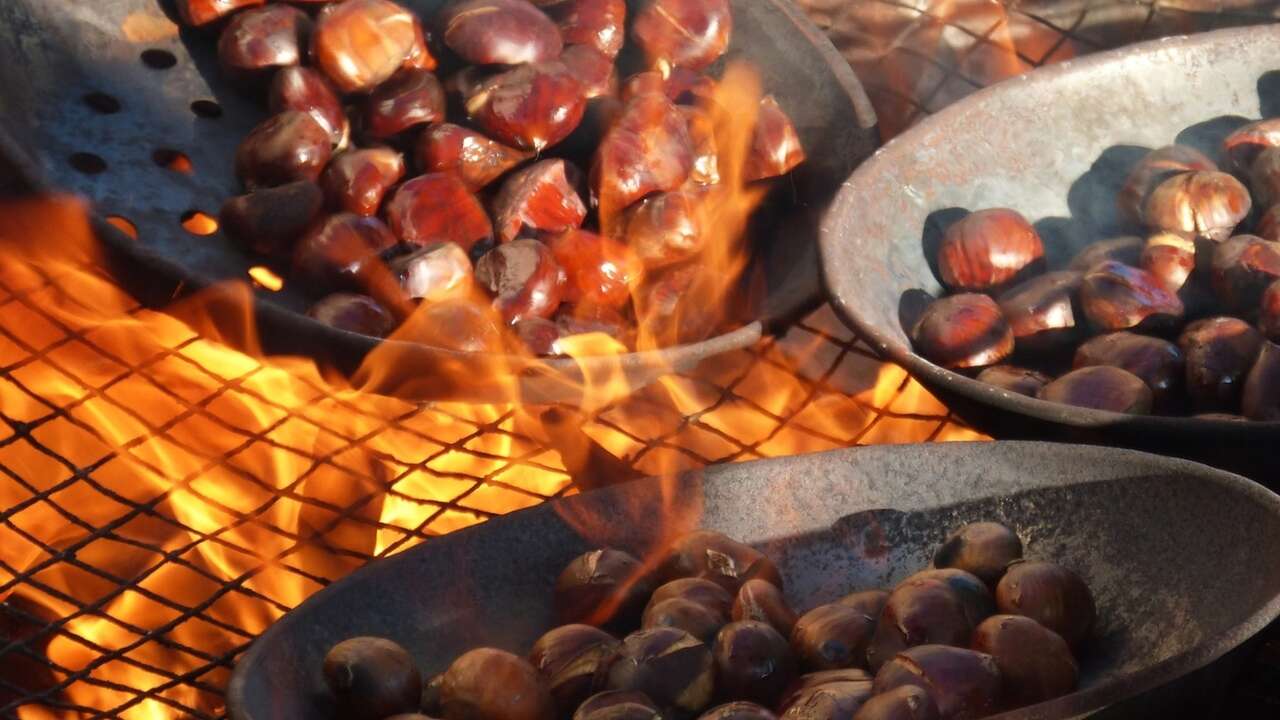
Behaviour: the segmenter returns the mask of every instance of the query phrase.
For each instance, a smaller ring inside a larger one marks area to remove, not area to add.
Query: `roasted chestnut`
[[[516,65],[554,59],[560,55],[562,48],[561,32],[546,14],[525,0],[459,0],[448,5],[439,17],[438,24],[442,29],[445,44],[466,62],[478,65]]]
[[[393,149],[380,147],[345,151],[334,158],[323,173],[322,182],[329,204],[336,209],[360,215],[371,216],[377,213],[388,190],[400,181],[406,171],[403,155]]]
[[[580,84],[584,98],[591,99],[610,95],[616,90],[616,74],[612,58],[587,45],[574,45],[566,48],[559,59]]]
[[[530,154],[498,143],[473,130],[448,123],[433,125],[422,132],[417,147],[417,159],[424,169],[430,172],[456,172],[471,191],[479,190],[529,158]]]
[[[797,663],[786,638],[770,625],[757,621],[748,620],[734,622],[724,626],[715,637],[713,652],[716,669],[716,689],[719,697],[751,701],[772,707],[797,677]]]
[[[515,351],[519,352],[523,350],[536,356],[551,356],[563,354],[559,341],[565,334],[557,323],[550,320],[533,317],[519,321],[512,326],[513,333],[520,343]]]
[[[651,586],[640,562],[626,552],[610,548],[605,548],[585,553],[568,564],[557,579],[554,598],[557,615],[562,623],[583,623],[599,626],[615,625],[634,626],[651,591]]]
[[[1261,421],[1280,421],[1280,346],[1270,341],[1265,341],[1251,370],[1246,378],[1243,391],[1241,411],[1249,419]]]
[[[1096,266],[1085,274],[1080,291],[1081,304],[1087,317],[1095,326],[1104,331],[1126,330],[1136,328],[1160,329],[1175,324],[1185,313],[1184,305],[1177,295],[1167,290],[1161,281],[1146,271],[1113,261],[1108,261]]]
[[[927,690],[934,700],[942,718],[980,718],[995,713],[1002,701],[1002,677],[994,659],[989,655],[964,648],[941,645],[921,645],[904,651],[887,663],[876,674],[873,689],[876,694],[884,693],[909,684]]]
[[[1249,174],[1249,184],[1253,194],[1254,202],[1261,207],[1272,207],[1280,197],[1280,148],[1270,147],[1261,152],[1252,164]]]
[[[429,346],[470,353],[494,353],[503,349],[503,339],[498,320],[491,308],[465,298],[454,298],[419,305],[402,325],[397,336]]]
[[[818,684],[797,692],[782,706],[784,710],[781,717],[787,720],[850,720],[872,695],[872,684],[865,681],[835,681]]]
[[[805,161],[806,156],[797,132],[790,118],[772,96],[764,96],[760,102],[750,150],[743,170],[745,181],[755,181],[784,175]]]
[[[941,720],[937,706],[929,692],[922,687],[911,685],[903,685],[870,698],[854,716],[852,720]]]
[[[253,129],[240,145],[235,158],[236,175],[249,190],[282,185],[300,180],[316,181],[333,153],[330,134],[307,112],[287,111],[270,118]]]
[[[218,43],[218,57],[222,70],[232,78],[243,82],[261,79],[261,75],[278,68],[299,64],[304,57],[312,24],[310,18],[299,9],[286,5],[273,5],[245,11],[234,16],[220,35]]]
[[[1001,674],[1006,703],[1015,706],[1031,705],[1068,694],[1077,687],[1078,669],[1070,649],[1061,636],[1028,617],[1017,615],[994,615],[975,628],[971,646],[974,650],[992,656]]]
[[[572,720],[662,720],[662,715],[652,700],[642,692],[632,691],[606,691],[593,695],[581,704],[573,714]]]
[[[240,241],[259,254],[287,257],[295,242],[319,216],[324,204],[324,194],[315,183],[304,180],[272,188],[264,188],[249,194],[231,198],[224,204],[219,215],[219,225],[226,234]]]
[[[1179,174],[1165,180],[1152,191],[1144,207],[1144,222],[1149,228],[1175,233],[1192,240],[1200,239],[1220,242],[1230,237],[1234,229],[1248,214],[1253,204],[1247,188],[1230,174],[1216,171],[1197,171]]]
[[[942,298],[931,303],[912,330],[912,338],[918,352],[930,360],[944,367],[955,369],[986,366],[998,363],[1011,354],[1014,348],[1014,335],[999,306],[989,296],[975,293],[963,293]]]
[[[325,297],[310,307],[307,312],[308,316],[326,325],[350,332],[376,337],[386,337],[395,327],[395,320],[385,308],[372,298],[365,295],[350,293],[335,293]]]
[[[604,631],[589,625],[573,624],[555,628],[539,638],[530,650],[529,661],[542,676],[562,716],[568,715],[591,696],[593,684],[601,666],[617,648],[619,641]]]
[[[655,269],[672,265],[693,257],[705,246],[701,225],[700,194],[692,191],[677,191],[651,195],[641,200],[628,209],[623,221],[624,234],[629,245],[647,269]]]
[[[1132,169],[1118,195],[1118,207],[1131,220],[1140,224],[1143,220],[1143,209],[1148,197],[1155,187],[1174,175],[1195,171],[1214,171],[1218,169],[1213,161],[1196,149],[1181,145],[1171,145],[1152,150]],[[1088,267],[1075,268],[1086,272]],[[1129,264],[1137,264],[1126,260],[1120,260]]]
[[[377,218],[342,213],[331,216],[307,233],[295,246],[293,256],[294,272],[316,286],[324,288],[363,287],[369,279],[368,273],[380,263],[380,254],[396,245],[396,239],[388,228]]]
[[[1043,264],[1044,247],[1038,233],[1023,216],[1014,210],[999,208],[974,212],[949,226],[944,234],[938,257],[940,278],[947,287],[957,291],[988,291],[1005,284]]]
[[[442,242],[454,242],[466,250],[490,237],[493,233],[488,214],[480,202],[457,176],[451,173],[430,173],[409,180],[397,189],[386,207],[386,215],[390,225],[398,238],[408,244],[422,246]]]
[[[1040,372],[1024,368],[1008,365],[998,365],[984,369],[977,377],[978,381],[1019,394],[1031,397],[1036,397],[1042,387],[1053,379]]]
[[[939,548],[932,559],[936,568],[957,568],[977,577],[993,588],[1003,575],[1007,564],[1022,557],[1023,547],[1019,536],[1010,528],[995,522],[974,522],[963,526],[949,537]]]
[[[1262,296],[1259,313],[1258,327],[1266,338],[1273,342],[1280,342],[1280,279],[1269,286]]]
[[[698,577],[687,577],[670,581],[658,587],[653,593],[648,602],[650,607],[669,599],[678,598],[686,599],[703,605],[715,611],[717,615],[726,615],[730,612],[733,596],[720,585],[712,581]]]
[[[854,666],[864,666],[868,644],[876,627],[876,622],[874,618],[845,605],[835,603],[816,607],[803,615],[796,621],[790,639],[797,658],[807,671],[828,670]]]
[[[996,589],[996,602],[1001,613],[1027,616],[1060,635],[1073,650],[1077,650],[1087,641],[1093,630],[1096,619],[1096,609],[1089,587],[1076,573],[1060,565],[1051,562],[1022,560],[1011,564]]]
[[[624,26],[627,12],[625,0],[556,0],[549,3],[537,3],[546,6],[544,10],[558,24],[563,41],[567,46],[580,45],[589,46],[611,59],[616,57],[622,48],[625,38]]]
[[[768,557],[753,548],[717,532],[700,530],[688,534],[678,539],[668,548],[660,572],[665,578],[697,577],[715,582],[733,594],[748,580],[755,578],[765,579],[781,589],[782,580],[778,569]]]
[[[419,22],[410,10],[388,0],[347,0],[331,5],[318,16],[312,38],[312,58],[316,64],[343,93],[368,92],[387,80],[404,65],[417,46],[421,31]]]
[[[567,277],[564,294],[565,302],[582,303],[605,308],[619,308],[628,302],[634,289],[639,285],[643,275],[643,267],[639,259],[629,246],[607,237],[586,231],[573,229],[559,234],[549,239],[548,244]]]
[[[719,162],[719,147],[713,119],[709,112],[701,108],[692,106],[679,106],[685,117],[693,151],[693,161],[689,180],[698,185],[715,185],[721,181]],[[746,173],[750,179],[750,171]]]
[[[982,579],[973,574],[958,568],[934,568],[920,571],[907,578],[904,583],[920,580],[940,580],[953,590],[960,601],[966,617],[972,627],[996,612],[996,605],[991,590]]]
[[[697,70],[714,63],[727,49],[732,31],[733,15],[728,0],[650,0],[637,12],[631,31],[632,37],[645,55],[651,66],[666,69],[681,67]]]
[[[524,239],[498,245],[478,261],[475,267],[475,279],[494,295],[493,307],[508,325],[530,317],[549,318],[560,305],[566,281],[565,272],[556,261],[552,252],[546,245],[536,240]]]
[[[1259,307],[1262,295],[1270,284],[1280,279],[1280,243],[1249,235],[1240,235],[1218,245],[1212,254],[1212,283],[1216,296],[1230,311],[1240,314],[1250,313]]]
[[[1182,351],[1174,343],[1158,338],[1127,332],[1116,332],[1092,338],[1078,347],[1075,354],[1073,366],[1077,368],[1105,365],[1120,368],[1133,374],[1145,382],[1152,392],[1154,408],[1167,410],[1173,406],[1180,395],[1185,373],[1185,363]]]
[[[1223,142],[1223,152],[1235,170],[1242,174],[1247,173],[1259,155],[1268,148],[1280,146],[1280,120],[1269,118],[1248,124],[1232,132]]]
[[[709,647],[681,629],[663,627],[637,631],[624,639],[601,678],[602,686],[610,690],[632,690],[644,693],[662,710],[677,717],[699,712],[711,703],[715,686],[715,663]]]
[[[444,89],[431,71],[414,68],[406,68],[400,70],[388,80],[372,91],[366,100],[363,129],[368,136],[377,139],[388,139],[418,125],[437,122],[444,118],[446,106]]]
[[[1158,232],[1149,237],[1139,260],[1139,266],[1159,280],[1167,290],[1175,293],[1182,289],[1196,266],[1196,251],[1195,242],[1175,233],[1165,232]]]
[[[777,720],[776,714],[766,708],[753,702],[737,701],[717,706],[703,713],[698,720]]]
[[[585,110],[586,100],[580,83],[562,62],[550,61],[521,65],[483,80],[464,98],[468,116],[488,134],[498,140],[522,149],[540,152],[560,142],[578,126]]]
[[[1127,265],[1137,267],[1140,263],[1140,257],[1146,242],[1145,238],[1134,236],[1119,236],[1090,244],[1080,251],[1069,264],[1068,269],[1081,272],[1087,272],[1095,266],[1107,261],[1115,261]]]
[[[1028,279],[999,296],[998,303],[1013,332],[1017,349],[1035,352],[1053,349],[1074,341],[1080,333],[1084,318],[1078,318],[1074,307],[1083,276],[1079,271],[1061,271],[1048,273]]]
[[[1267,240],[1276,241],[1280,241],[1280,204],[1271,207],[1262,213],[1257,222],[1254,231],[1255,234]]]
[[[753,620],[768,623],[785,637],[789,637],[797,619],[797,615],[787,604],[782,592],[770,582],[762,579],[753,579],[743,583],[736,596],[731,611],[731,616],[735,621]]]
[[[693,146],[683,114],[662,94],[644,93],[628,101],[617,121],[606,133],[596,151],[591,171],[591,184],[606,234],[612,234],[610,224],[617,221],[622,211],[644,197],[654,193],[674,191],[684,184],[693,167]]]
[[[656,603],[650,603],[646,606],[641,622],[641,627],[645,629],[657,627],[674,627],[683,630],[701,641],[710,643],[721,628],[730,621],[727,615],[712,607],[685,598],[672,598]]]
[[[1155,401],[1152,391],[1142,379],[1130,372],[1114,366],[1091,366],[1074,370],[1060,377],[1042,388],[1038,396],[1042,400],[1097,410],[1140,415],[1149,414]]]
[[[380,720],[394,714],[412,712],[418,707],[422,685],[420,673],[409,653],[401,646],[390,640],[376,637],[355,637],[343,641],[332,647],[325,656],[323,666],[324,678],[342,714],[355,720]]]
[[[526,660],[508,652],[492,648],[478,648],[465,653],[456,659],[444,674],[441,687],[441,705],[446,720],[551,720],[554,716],[554,702],[538,671]]]
[[[328,132],[333,148],[341,149],[347,146],[350,130],[350,124],[340,99],[324,75],[312,69],[295,65],[283,68],[276,72],[269,90],[269,109],[277,114],[287,111],[297,111],[307,113]]]
[[[175,0],[179,18],[188,26],[203,26],[214,22],[239,10],[263,5],[267,0]]]
[[[853,683],[863,685],[865,690],[869,693],[873,678],[865,669],[853,667],[807,673],[797,678],[784,693],[778,707],[784,710],[794,703],[805,692],[819,686],[840,683]]]
[[[872,618],[879,618],[891,592],[878,589],[853,592],[837,600],[836,604],[844,605]]]
[[[1233,317],[1216,317],[1197,321],[1188,325],[1179,338],[1178,343],[1184,354],[1186,366],[1186,386],[1193,403],[1201,411],[1234,411],[1239,405],[1244,379],[1257,357],[1263,341],[1261,333],[1244,321]]]
[[[536,163],[509,176],[504,182],[493,202],[493,211],[496,236],[500,242],[509,242],[517,238],[525,229],[557,233],[580,227],[588,210],[569,179],[570,171],[565,161],[560,159],[548,159]]]
[[[932,577],[912,577],[897,586],[890,595],[881,614],[866,652],[869,667],[874,672],[907,647],[930,644],[967,645],[974,625],[970,618],[970,610],[955,589],[942,578]]]
[[[443,672],[433,677],[423,685],[420,703],[420,712],[430,717],[434,717],[438,718],[442,715],[441,698],[441,689],[443,681]]]
[[[445,299],[466,297],[472,287],[473,269],[467,253],[455,243],[441,243],[419,248],[407,254],[398,256],[388,263],[388,267],[397,278],[406,297],[427,302],[437,302]]]

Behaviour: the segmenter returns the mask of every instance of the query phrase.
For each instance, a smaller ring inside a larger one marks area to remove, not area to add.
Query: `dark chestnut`
[[[780,717],[789,720],[850,720],[872,695],[872,683],[865,681],[834,681],[818,684],[796,692],[781,706],[783,711]]]
[[[1258,156],[1267,148],[1280,146],[1280,119],[1270,118],[1248,124],[1232,132],[1223,142],[1222,151],[1234,169],[1242,174],[1247,173]]]
[[[890,592],[885,590],[875,589],[853,592],[837,600],[836,604],[844,605],[872,618],[879,618],[888,600]]]
[[[587,45],[573,45],[564,50],[559,59],[579,83],[585,98],[590,99],[611,95],[616,89],[616,75],[613,61],[610,57]]]
[[[1265,341],[1251,370],[1246,378],[1243,390],[1241,412],[1250,419],[1260,421],[1280,421],[1280,346],[1271,341]]]
[[[346,151],[333,158],[323,173],[322,182],[329,204],[340,211],[369,216],[377,213],[388,190],[399,182],[405,173],[404,157],[398,152],[389,148],[379,147]]]
[[[624,639],[601,678],[603,687],[610,690],[632,690],[644,693],[662,710],[677,717],[699,712],[710,704],[715,690],[715,662],[709,647],[684,631],[668,626],[637,631]]]
[[[936,568],[956,568],[972,574],[992,588],[1003,575],[1007,564],[1022,557],[1023,548],[1021,540],[1016,532],[1004,525],[994,522],[974,522],[961,527],[942,544],[934,555],[933,562]]]
[[[1180,395],[1185,374],[1185,363],[1182,351],[1174,343],[1158,338],[1127,332],[1116,332],[1092,338],[1078,347],[1075,354],[1073,366],[1077,368],[1106,365],[1126,370],[1143,380],[1152,391],[1154,406],[1159,409],[1172,409]]]
[[[835,603],[817,607],[801,616],[796,622],[790,639],[797,658],[806,670],[828,670],[854,666],[864,666],[868,644],[876,627],[876,619],[848,606]]]
[[[1060,635],[1072,649],[1077,650],[1087,641],[1093,630],[1096,619],[1096,610],[1091,592],[1082,578],[1074,572],[1060,565],[1049,562],[1024,560],[1012,563],[996,589],[996,600],[1000,613],[1027,616]]]
[[[747,181],[755,181],[784,175],[805,161],[806,155],[793,122],[772,95],[761,98],[751,146],[744,169],[744,176]]]
[[[1239,405],[1244,379],[1257,357],[1263,341],[1261,333],[1244,321],[1233,317],[1214,317],[1193,322],[1185,328],[1178,341],[1185,357],[1187,390],[1195,407],[1203,411],[1234,411]]]
[[[714,531],[699,530],[688,534],[676,540],[667,550],[660,572],[667,578],[695,577],[709,580],[718,584],[734,595],[746,580],[758,578],[768,581],[781,589],[782,580],[778,569],[768,557],[753,548]]]
[[[526,0],[460,0],[447,5],[438,20],[445,44],[466,62],[478,65],[516,65],[554,59],[560,55],[562,48],[562,39],[560,31],[547,15]]]
[[[461,655],[450,666],[444,675],[441,688],[441,702],[445,720],[551,720],[554,716],[554,702],[538,671],[526,660],[508,652],[491,648],[478,648]]]
[[[288,111],[268,119],[253,129],[240,145],[235,158],[236,174],[249,190],[282,185],[300,180],[316,181],[333,153],[330,135],[309,113]]]
[[[1139,415],[1150,414],[1154,401],[1153,393],[1144,381],[1132,373],[1117,367],[1107,366],[1091,366],[1074,370],[1060,377],[1042,388],[1038,396],[1042,400],[1091,409]]]
[[[551,3],[545,10],[558,25],[564,42],[568,45],[585,45],[593,48],[611,59],[616,57],[622,48],[625,38],[626,0],[561,0]]]
[[[1215,247],[1212,257],[1212,283],[1216,295],[1229,311],[1239,314],[1252,313],[1259,307],[1262,295],[1270,284],[1280,279],[1280,243],[1249,235],[1239,235]]]
[[[1044,248],[1040,237],[1032,225],[1019,213],[1010,209],[997,208],[974,212],[949,226],[944,234],[938,257],[939,271],[943,284],[955,291],[988,291],[1005,284],[1043,264]]]
[[[179,17],[185,25],[198,27],[215,22],[233,13],[246,8],[251,8],[265,4],[266,0],[176,0],[176,6]]]
[[[1280,203],[1269,208],[1262,213],[1257,222],[1253,233],[1267,240],[1276,241],[1280,241]]]
[[[419,125],[437,122],[444,119],[446,104],[444,89],[431,71],[414,68],[406,68],[400,70],[388,80],[376,88],[366,99],[363,130],[370,137],[377,139],[388,139]]]
[[[994,615],[975,628],[971,646],[974,650],[992,656],[1001,673],[1005,701],[1012,706],[1022,706],[1038,703],[1068,694],[1077,687],[1078,669],[1070,649],[1061,636],[1028,617],[1017,615]]]
[[[803,693],[816,687],[838,683],[852,683],[864,685],[864,689],[869,693],[873,678],[865,669],[853,667],[827,670],[808,673],[798,677],[784,693],[778,707],[784,710],[794,703]]]
[[[557,323],[547,319],[534,317],[521,320],[512,326],[513,333],[520,344],[516,347],[515,352],[525,352],[541,357],[561,355],[565,353],[559,341],[565,334]]]
[[[796,659],[785,637],[770,625],[757,621],[748,620],[734,622],[724,626],[715,637],[713,652],[716,669],[716,690],[721,698],[745,700],[773,707],[798,675]]]
[[[797,619],[797,615],[788,605],[781,591],[771,583],[762,579],[753,579],[743,583],[736,596],[731,611],[731,616],[736,621],[753,620],[768,623],[785,637],[789,637]]]
[[[941,645],[922,645],[905,650],[878,671],[873,686],[875,694],[885,693],[900,687],[910,685],[926,689],[937,704],[940,717],[960,720],[984,717],[994,713],[1002,703],[1002,678],[994,659],[989,655],[964,648]]]
[[[719,584],[699,577],[687,577],[670,581],[658,587],[653,593],[648,602],[650,607],[669,599],[678,598],[687,599],[710,608],[718,615],[727,615],[730,611],[734,597]]]
[[[219,215],[219,227],[228,235],[243,243],[255,252],[263,255],[287,257],[295,242],[319,216],[323,208],[324,195],[319,186],[309,181],[304,180],[272,188],[266,188],[227,200]]]
[[[1140,263],[1140,257],[1146,242],[1145,238],[1134,236],[1119,236],[1090,244],[1080,251],[1069,264],[1068,269],[1081,272],[1087,272],[1097,265],[1110,260],[1137,267]]]
[[[698,720],[777,720],[777,716],[770,710],[753,702],[741,701],[736,701],[717,706],[703,713]]]
[[[317,67],[344,93],[368,92],[387,80],[401,68],[419,46],[421,27],[413,12],[389,0],[346,0],[329,6],[318,16],[312,36],[312,58]]]
[[[363,287],[369,279],[369,271],[381,263],[380,254],[396,245],[396,239],[388,228],[377,218],[342,213],[331,216],[310,231],[296,244],[293,255],[293,272],[321,288]]]
[[[854,716],[852,720],[941,720],[937,706],[929,692],[922,687],[911,685],[904,685],[871,697]]]
[[[393,641],[376,637],[355,637],[343,641],[332,647],[324,657],[323,672],[326,683],[333,694],[343,715],[358,720],[380,720],[394,714],[412,712],[418,707],[422,685],[420,673],[409,653]]]
[[[1252,164],[1248,178],[1254,201],[1260,207],[1272,207],[1280,197],[1280,148],[1270,147],[1261,152]]]
[[[529,655],[529,661],[542,676],[562,716],[568,715],[591,696],[593,684],[600,667],[617,648],[618,640],[604,631],[589,625],[573,624],[559,627],[547,632],[534,643]]]
[[[1176,293],[1183,288],[1196,266],[1196,249],[1195,242],[1177,234],[1168,232],[1158,232],[1149,237],[1139,259],[1139,267],[1156,277],[1168,291]]]
[[[475,131],[460,126],[441,122],[422,131],[417,147],[417,158],[423,169],[430,172],[456,172],[471,191],[479,190],[529,158],[530,154],[494,141]]]
[[[443,682],[443,672],[433,677],[423,685],[420,703],[420,711],[427,716],[437,718],[441,717],[443,710],[441,706],[441,690]]]
[[[1076,298],[1083,279],[1083,274],[1074,270],[1047,273],[1028,279],[1000,295],[997,301],[1013,332],[1017,348],[1021,351],[1042,351],[1054,349],[1073,342],[1079,335],[1085,318],[1076,316]]]
[[[503,348],[503,338],[498,319],[491,308],[477,303],[470,299],[453,298],[419,305],[400,328],[397,335],[429,346],[470,353],[498,353]]]
[[[347,146],[350,130],[350,124],[340,99],[324,75],[312,69],[299,66],[288,66],[276,72],[269,91],[269,107],[272,112],[298,111],[307,113],[328,132],[333,147],[338,150]]]
[[[218,57],[223,73],[242,82],[262,79],[262,75],[278,68],[299,64],[305,55],[312,24],[310,18],[299,9],[286,5],[273,5],[245,11],[234,16],[220,35],[218,45]]]
[[[904,584],[922,580],[926,581],[939,580],[948,586],[956,595],[960,602],[966,618],[972,628],[996,612],[996,604],[991,590],[983,580],[971,573],[958,568],[933,568],[920,571],[904,580]]]
[[[920,354],[941,366],[954,369],[986,366],[996,364],[1010,355],[1014,348],[1013,332],[997,303],[985,294],[965,293],[942,298],[931,303],[912,330],[913,343]]]
[[[1280,342],[1280,279],[1271,284],[1263,294],[1260,303],[1258,326],[1265,337],[1272,342]]]
[[[334,293],[323,298],[308,309],[307,315],[326,325],[351,332],[376,337],[386,337],[395,327],[395,321],[391,314],[374,299],[365,295],[350,293]]]
[[[1038,371],[1009,365],[997,365],[985,369],[977,377],[978,381],[1019,394],[1031,397],[1036,397],[1043,386],[1051,382],[1052,378]]]
[[[451,173],[430,173],[409,180],[398,188],[387,205],[386,214],[393,231],[405,243],[422,246],[442,242],[454,242],[466,250],[490,237],[492,233],[489,217],[481,203],[458,177]]]
[[[1234,229],[1248,214],[1253,205],[1247,188],[1230,174],[1216,171],[1197,171],[1179,174],[1165,180],[1152,191],[1144,207],[1144,222],[1149,228],[1175,233],[1192,240],[1199,239],[1220,242],[1230,237]]]
[[[583,303],[606,308],[619,308],[627,303],[643,277],[643,267],[639,259],[629,246],[607,237],[586,231],[573,229],[550,238],[548,244],[560,266],[565,270],[567,281],[564,294],[565,302]]]
[[[1171,145],[1152,150],[1137,163],[1131,171],[1118,195],[1118,207],[1129,219],[1140,224],[1143,220],[1143,209],[1148,197],[1155,187],[1174,175],[1195,171],[1217,171],[1217,165],[1197,149],[1181,145]],[[1129,264],[1137,263],[1121,260]],[[1087,271],[1087,267],[1077,269]]]
[[[648,0],[638,12],[631,28],[632,37],[645,55],[651,66],[661,68],[683,67],[696,70],[706,67],[716,61],[727,49],[732,31],[733,17],[728,0]]]
[[[587,103],[581,84],[563,63],[556,61],[538,63],[522,65],[482,80],[465,98],[466,113],[485,132],[496,139],[521,149],[540,152],[555,145],[568,136],[580,124]]]
[[[1158,329],[1175,324],[1184,314],[1185,308],[1180,298],[1166,289],[1160,280],[1148,272],[1113,261],[1108,261],[1096,266],[1085,274],[1080,291],[1081,304],[1088,319],[1098,328],[1104,331],[1126,330],[1136,328]]]
[[[695,256],[704,246],[701,224],[700,193],[688,191],[653,194],[641,200],[628,209],[623,221],[624,234],[629,245],[640,259],[646,269],[654,269],[673,265]]]
[[[492,204],[496,236],[500,242],[508,242],[517,238],[525,229],[556,233],[580,227],[588,210],[570,181],[568,165],[561,159],[548,159],[536,163],[509,176],[504,182]]]
[[[582,703],[573,714],[572,720],[662,720],[662,714],[650,698],[642,692],[632,691],[606,691],[595,694]]]
[[[607,548],[584,553],[569,563],[557,579],[554,600],[558,618],[564,623],[584,623],[599,626],[613,625],[634,626],[651,591],[651,586],[642,566],[638,560],[624,551]]]
[[[388,267],[397,278],[406,297],[429,302],[468,296],[473,284],[473,268],[467,253],[456,243],[441,243],[419,248],[407,254],[398,256],[388,263]]]
[[[627,102],[618,120],[605,134],[595,154],[591,171],[592,190],[599,207],[606,234],[611,234],[609,224],[618,220],[622,211],[646,196],[654,193],[674,191],[684,184],[692,169],[693,161],[692,141],[683,114],[662,94],[644,93]]]
[[[970,618],[970,610],[955,589],[942,578],[913,576],[897,586],[890,595],[874,629],[874,633],[867,648],[866,656],[869,667],[874,672],[906,648],[928,644],[967,645],[974,625]]]
[[[716,634],[729,620],[727,615],[709,606],[685,598],[673,598],[648,604],[641,620],[641,627],[645,629],[657,627],[673,627],[681,629],[700,640],[708,643],[712,641]]]
[[[493,307],[508,325],[530,317],[550,317],[560,305],[566,280],[564,271],[555,260],[553,253],[546,245],[536,240],[525,239],[498,245],[478,261],[475,267],[475,279],[495,296]]]

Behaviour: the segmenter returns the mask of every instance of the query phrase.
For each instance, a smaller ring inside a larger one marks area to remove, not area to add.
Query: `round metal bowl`
[[[1054,439],[1134,447],[1198,459],[1274,483],[1275,454],[1264,450],[1280,440],[1280,423],[1250,423],[1170,417],[1138,417],[1050,403],[1001,390],[936,365],[913,352],[904,321],[922,290],[937,295],[941,290],[928,249],[949,212],[1008,206],[1032,219],[1045,241],[1050,267],[1060,267],[1088,242],[1126,232],[1115,208],[1115,195],[1131,163],[1147,149],[1175,142],[1194,145],[1216,157],[1219,140],[1248,119],[1280,113],[1275,71],[1280,63],[1272,50],[1280,40],[1280,26],[1219,31],[1146,43],[1045,68],[980,91],[931,117],[885,145],[849,178],[823,220],[820,241],[825,279],[837,311],[881,354],[900,364],[969,422],[998,437]]]
[[[0,168],[23,175],[28,189],[66,188],[89,196],[100,213],[124,216],[138,227],[136,242],[102,222],[98,226],[130,288],[147,300],[162,303],[179,287],[193,288],[228,279],[247,279],[247,269],[262,262],[219,234],[201,237],[184,231],[179,219],[192,210],[215,215],[226,198],[240,191],[230,161],[239,142],[266,115],[259,103],[234,89],[216,69],[216,32],[176,29],[169,0],[99,0],[91,3],[14,0],[0,4],[0,134]],[[671,370],[683,370],[712,355],[753,344],[771,324],[798,314],[821,299],[816,243],[818,217],[849,172],[878,145],[874,112],[857,78],[824,35],[788,0],[733,0],[735,30],[728,58],[748,60],[794,120],[810,160],[770,199],[770,213],[756,237],[756,260],[768,280],[766,297],[739,328],[699,343],[622,357],[621,367],[634,387]],[[420,399],[511,399],[511,374],[520,378],[519,392],[526,400],[574,401],[583,378],[618,363],[616,359],[546,360],[464,354],[401,342],[402,378],[389,378],[385,388]],[[257,292],[257,318],[267,352],[310,355],[349,371],[380,341],[335,330],[306,318],[307,296],[287,283],[282,293]],[[195,173],[174,172],[161,166],[169,150],[187,155]],[[445,0],[400,0],[426,18],[432,17]],[[103,93],[118,101],[117,109],[98,100]],[[85,162],[85,152],[102,161]]]

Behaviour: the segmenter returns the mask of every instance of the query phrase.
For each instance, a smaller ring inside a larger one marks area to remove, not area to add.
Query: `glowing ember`
[[[284,286],[284,280],[277,274],[269,268],[262,266],[254,266],[248,269],[248,274],[252,279],[255,285],[261,288],[274,292],[280,291]]]
[[[192,210],[184,213],[181,219],[181,223],[184,229],[193,234],[203,236],[211,235],[217,232],[219,226],[217,220],[204,212]]]

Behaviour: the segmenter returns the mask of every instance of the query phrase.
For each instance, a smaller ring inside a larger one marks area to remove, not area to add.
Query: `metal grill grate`
[[[616,459],[596,458],[591,476],[642,474],[861,444],[976,438],[900,368],[882,363],[823,307],[785,333],[645,389],[585,417],[570,409],[413,404],[336,392],[315,373],[289,365],[265,364],[212,343],[177,320],[140,307],[91,267],[54,274],[23,266],[0,266],[0,576],[0,697],[3,717],[217,717],[223,714],[221,691],[236,657],[261,630],[312,592],[370,559],[577,489],[554,440],[542,434],[548,411],[577,426]],[[803,0],[867,83],[888,135],[979,87],[1030,67],[1157,35],[1272,19],[1276,3],[1202,2],[1039,2]],[[97,291],[92,308],[82,305],[87,283]],[[178,457],[189,471],[175,477],[168,470]]]

